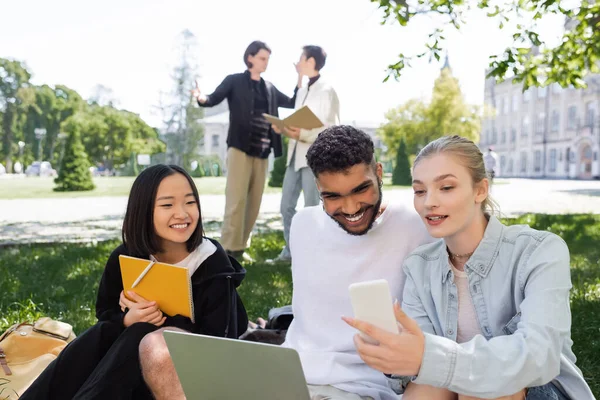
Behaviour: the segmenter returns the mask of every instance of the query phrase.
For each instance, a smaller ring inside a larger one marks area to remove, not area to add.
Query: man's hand
[[[300,128],[292,127],[287,127],[286,125],[284,134],[288,137],[295,140],[299,140],[300,136]]]
[[[295,140],[299,140],[300,134],[300,128],[290,127],[284,126],[283,132],[277,125],[273,124],[272,123],[272,128],[274,132],[281,135],[282,134],[287,137]]]
[[[303,74],[300,68],[300,67],[299,63],[294,63],[294,66],[298,76],[297,84],[297,88],[301,88],[302,86]]]
[[[196,86],[195,87],[191,92],[193,96],[199,103],[203,104],[207,101],[206,96],[201,93],[198,82],[196,79],[195,82]]]
[[[343,316],[345,322],[379,342],[379,345],[374,345],[367,342],[358,334],[353,339],[358,352],[363,361],[373,368],[385,373],[406,376],[418,375],[423,358],[425,345],[425,337],[418,324],[401,310],[397,302],[394,306],[395,317],[399,324],[400,334],[390,333],[371,324]]]
[[[155,325],[159,327],[163,325],[166,319],[162,312],[155,301],[148,301],[142,297],[131,291],[128,291],[128,296],[133,300],[129,300],[121,291],[119,303],[123,312],[128,309],[123,321],[124,326],[127,327],[137,322],[147,322]]]
[[[275,133],[280,134],[281,136],[282,132],[277,125],[273,124],[272,123],[271,127]]]

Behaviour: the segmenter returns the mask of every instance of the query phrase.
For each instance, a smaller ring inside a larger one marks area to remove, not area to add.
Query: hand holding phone
[[[393,304],[388,282],[384,279],[354,283],[349,286],[349,291],[355,319],[364,321],[392,333],[399,333],[399,327],[394,314]],[[366,341],[373,344],[378,344],[377,341],[361,332],[360,335]]]

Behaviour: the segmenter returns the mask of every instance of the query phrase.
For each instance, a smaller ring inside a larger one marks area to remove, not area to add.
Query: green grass
[[[77,192],[53,192],[54,185],[53,178],[43,177],[28,177],[26,178],[0,179],[0,199],[43,198],[61,198],[113,196],[128,196],[134,177],[95,177],[94,180],[96,187],[93,191]],[[226,177],[205,177],[194,179],[200,195],[215,194],[225,194]],[[391,178],[384,177],[384,189],[406,189],[410,186],[396,186],[391,184]],[[281,188],[273,188],[266,185],[264,193],[277,193],[281,192]]]
[[[97,286],[108,255],[118,244],[118,240],[91,244],[43,244],[0,247],[0,332],[17,321],[32,320],[44,314],[73,324],[76,332],[80,333],[95,322],[94,307]],[[521,217],[505,220],[509,223],[526,223],[537,229],[549,230],[561,236],[568,243],[571,253],[573,289],[571,295],[571,306],[573,318],[572,335],[574,342],[574,351],[578,358],[578,364],[596,396],[600,395],[600,300],[600,215],[525,215]],[[276,256],[283,245],[282,233],[265,230],[253,238],[249,253],[257,261],[252,264],[246,264],[247,276],[239,290],[251,319],[267,315],[268,309],[291,303],[292,285],[289,264],[268,265],[265,260]]]
[[[0,199],[41,198],[62,198],[85,197],[116,196],[128,196],[134,177],[95,177],[94,182],[96,186],[94,190],[82,192],[53,192],[54,185],[53,178],[43,177],[28,177],[26,178],[0,179]],[[205,177],[194,179],[200,195],[215,194],[225,194],[226,177]],[[265,193],[276,193],[281,191],[281,188],[273,188],[266,186]]]

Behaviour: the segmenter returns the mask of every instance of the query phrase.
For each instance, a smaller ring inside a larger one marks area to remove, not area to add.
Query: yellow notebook
[[[171,316],[179,314],[188,317],[194,322],[194,310],[191,281],[188,269],[184,267],[137,258],[120,254],[119,259],[124,291],[132,291],[150,301],[156,301],[162,312]]]

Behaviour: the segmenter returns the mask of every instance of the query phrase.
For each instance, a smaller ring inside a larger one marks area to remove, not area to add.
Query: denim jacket
[[[405,260],[404,267],[407,277],[402,304],[403,310],[419,324],[425,334],[425,350],[419,374],[409,379],[415,383],[444,388],[460,394],[481,397],[498,397],[513,394],[527,387],[539,386],[552,382],[571,399],[583,400],[595,399],[576,364],[576,358],[572,350],[569,292],[571,287],[568,245],[559,237],[549,232],[535,230],[525,225],[506,226],[491,215],[483,239],[465,266],[470,293],[482,334],[464,343],[456,343],[458,311],[458,296],[445,244],[442,240],[419,247]]]

